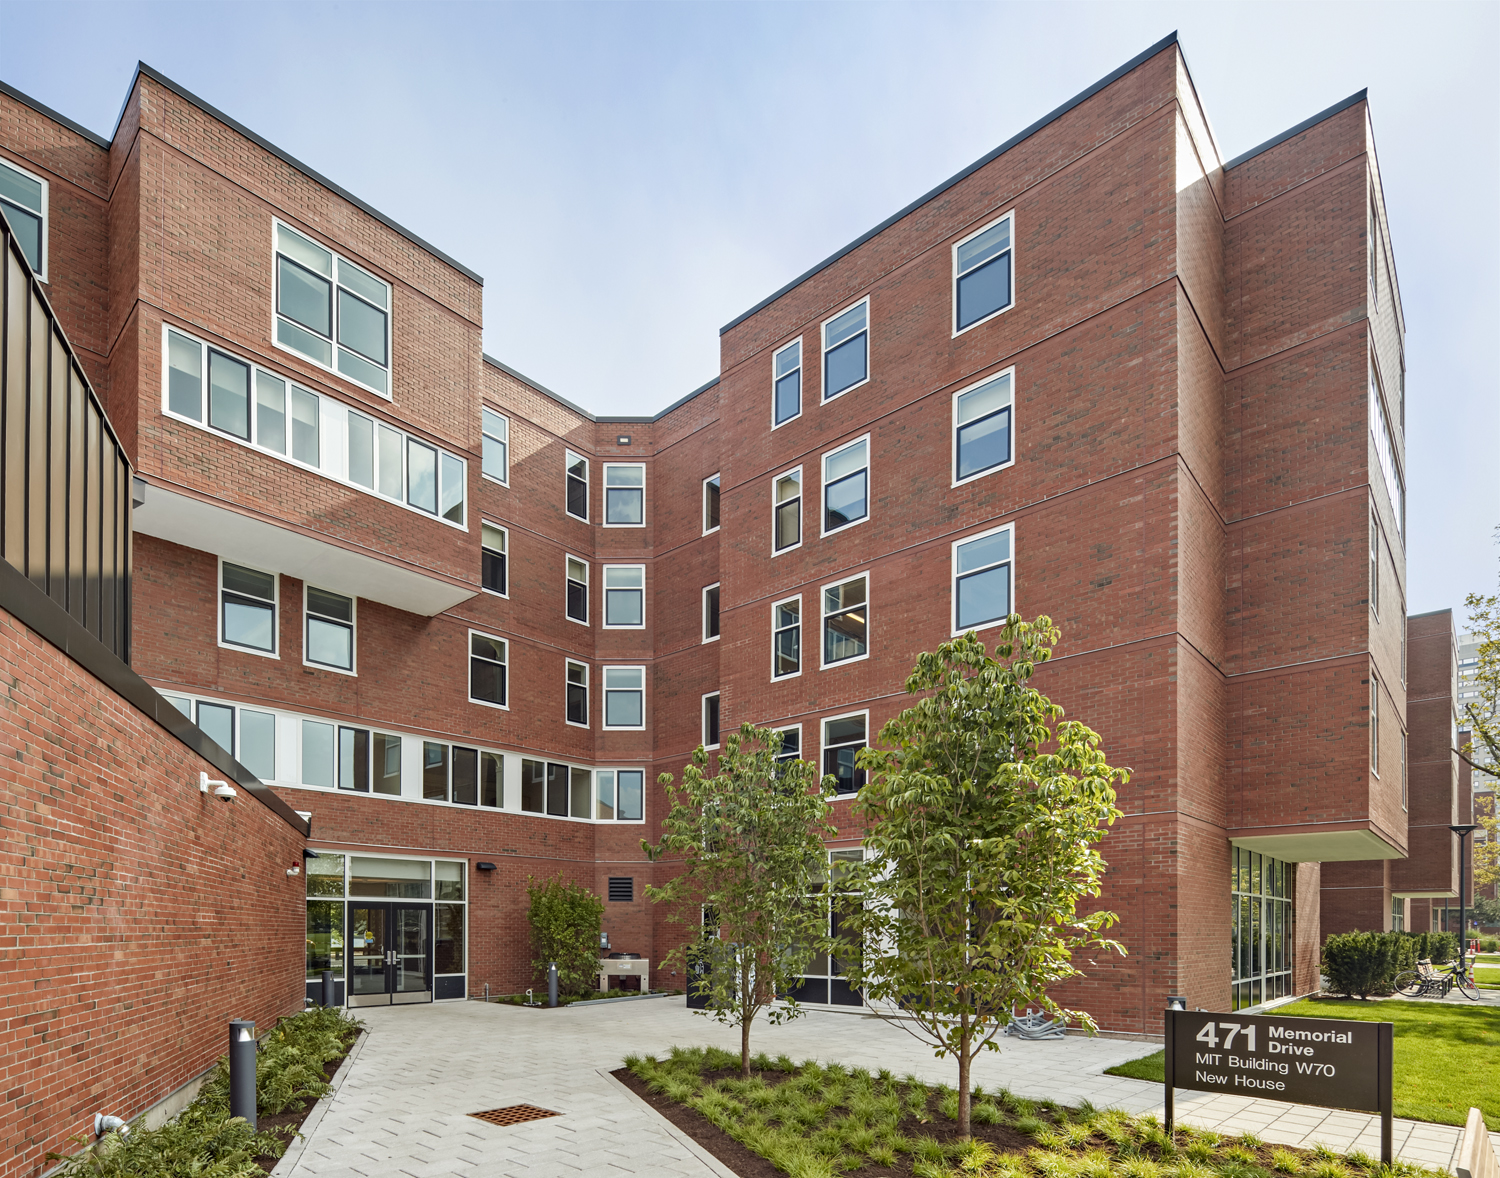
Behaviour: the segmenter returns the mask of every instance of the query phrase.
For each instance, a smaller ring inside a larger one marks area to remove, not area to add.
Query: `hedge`
[[[1425,958],[1439,964],[1452,960],[1458,949],[1457,936],[1451,933],[1417,932],[1354,932],[1330,935],[1325,941],[1322,954],[1322,970],[1331,992],[1362,998],[1392,993],[1397,974],[1416,968],[1417,960]]]

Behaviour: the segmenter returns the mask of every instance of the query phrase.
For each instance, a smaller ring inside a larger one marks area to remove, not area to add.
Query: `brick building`
[[[1100,959],[1068,996],[1113,1030],[1152,1031],[1168,993],[1223,1010],[1315,988],[1321,862],[1401,857],[1408,839],[1396,766],[1404,735],[1404,327],[1367,105],[1361,92],[1237,159],[1222,160],[1174,36],[1139,56],[725,326],[718,377],[650,419],[597,418],[482,352],[479,276],[143,64],[109,140],[7,88],[0,96],[0,172],[13,222],[37,226],[34,263],[136,469],[132,663],[139,674],[311,823],[306,967],[337,970],[355,1003],[446,1000],[529,985],[525,881],[560,874],[598,890],[612,947],[659,960],[674,938],[642,897],[653,870],[639,849],[664,812],[656,777],[743,720],[776,727],[842,782],[833,852],[855,850],[853,753],[902,707],[901,685],[917,653],[966,628],[985,632],[1010,610],[1056,618],[1064,640],[1039,685],[1102,735],[1112,762],[1135,770],[1104,851],[1127,959]],[[807,1001],[858,1002],[838,976],[807,977]]]

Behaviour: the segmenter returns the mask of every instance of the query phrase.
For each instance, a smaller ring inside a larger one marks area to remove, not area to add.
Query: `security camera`
[[[226,782],[219,782],[213,792],[214,796],[228,803],[237,796],[237,791]]]

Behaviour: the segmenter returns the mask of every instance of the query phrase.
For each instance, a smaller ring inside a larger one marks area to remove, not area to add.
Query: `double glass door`
[[[349,1006],[362,1006],[432,1001],[432,905],[407,905],[396,903],[363,903],[351,901],[348,908]]]

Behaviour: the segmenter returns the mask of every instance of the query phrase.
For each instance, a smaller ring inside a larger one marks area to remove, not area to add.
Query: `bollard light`
[[[548,984],[548,1006],[555,1009],[558,1005],[558,969],[556,963],[552,961],[549,965]]]
[[[252,1130],[257,1129],[256,1048],[255,1025],[252,1020],[231,1020],[229,1057],[230,1069],[230,1116],[244,1118]]]

